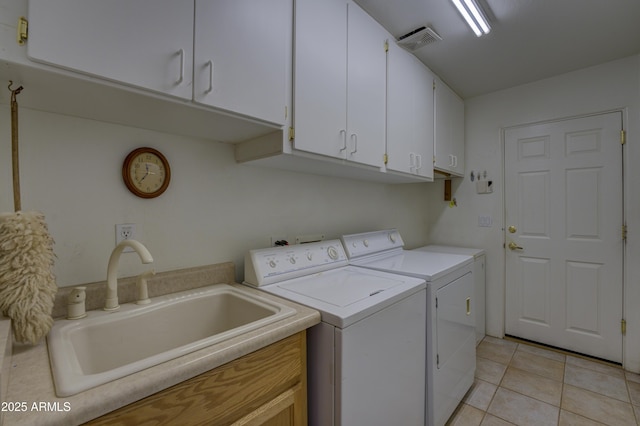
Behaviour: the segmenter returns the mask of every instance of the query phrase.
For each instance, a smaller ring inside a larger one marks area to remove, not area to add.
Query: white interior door
[[[621,329],[623,289],[623,219],[622,148],[620,137],[622,114],[618,112],[508,129],[505,133],[506,307],[506,333],[516,336],[617,362],[622,362],[622,336]]]

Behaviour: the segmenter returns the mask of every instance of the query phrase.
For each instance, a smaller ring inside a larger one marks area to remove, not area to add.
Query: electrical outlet
[[[116,245],[117,245],[124,240],[135,239],[136,234],[135,231],[135,223],[128,223],[124,224],[115,224],[116,241]],[[122,252],[132,252],[133,248],[127,247]]]
[[[286,241],[286,236],[285,236],[281,234],[279,235],[275,235],[270,237],[270,246],[272,247],[276,246],[276,242],[285,241]]]

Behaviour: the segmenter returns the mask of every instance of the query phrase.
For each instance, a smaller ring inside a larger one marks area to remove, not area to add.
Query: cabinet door
[[[347,118],[347,159],[356,162],[381,167],[383,166],[385,142],[386,92],[386,58],[385,43],[390,37],[384,29],[355,3],[348,3],[348,39]]]
[[[435,97],[435,161],[434,168],[460,176],[464,175],[464,103],[453,91],[440,80],[436,78]]]
[[[286,95],[290,74],[287,69],[291,63],[293,7],[292,0],[272,0],[267,2],[259,0],[196,0],[194,66],[194,101],[280,124],[284,124],[287,104]]]
[[[96,0],[30,0],[28,4],[29,26],[29,41],[27,45],[27,52],[30,59],[135,86],[184,98],[191,99],[193,28],[194,2],[159,2],[155,0],[114,0],[110,1]]]
[[[433,74],[413,55],[398,46],[394,43],[390,43],[388,55],[387,106],[387,150],[388,158],[387,169],[421,176],[433,179]]]
[[[294,144],[296,149],[338,158],[345,158],[347,137],[346,117],[347,93],[347,6],[345,0],[296,0],[295,7],[294,80],[294,115],[295,139]]]

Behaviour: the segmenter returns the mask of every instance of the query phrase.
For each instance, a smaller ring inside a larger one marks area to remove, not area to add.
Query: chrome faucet
[[[121,253],[126,247],[130,247],[140,256],[142,263],[146,264],[154,262],[150,253],[144,245],[135,240],[124,240],[116,246],[112,252],[108,263],[107,280],[107,294],[104,309],[106,311],[110,311],[117,310],[119,307],[117,292],[117,269]]]

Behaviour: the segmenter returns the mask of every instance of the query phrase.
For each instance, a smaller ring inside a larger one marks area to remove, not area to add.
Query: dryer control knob
[[[331,246],[327,249],[327,253],[329,257],[333,260],[335,260],[337,259],[339,255],[337,250],[335,247]]]
[[[365,239],[364,241],[363,239],[363,243],[365,247],[369,247],[369,241]]]

